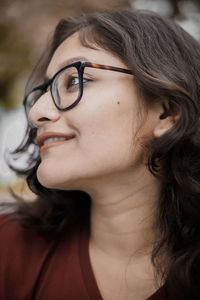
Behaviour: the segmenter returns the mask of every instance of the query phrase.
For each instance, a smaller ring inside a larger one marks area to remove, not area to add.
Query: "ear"
[[[178,105],[174,103],[172,103],[167,100],[159,104],[160,108],[159,109],[159,113],[158,120],[153,132],[154,136],[154,137],[158,138],[160,137],[173,127],[177,122],[179,119],[181,114]]]

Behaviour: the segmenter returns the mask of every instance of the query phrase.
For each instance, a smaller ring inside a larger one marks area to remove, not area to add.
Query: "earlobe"
[[[172,124],[168,123],[170,122],[165,122],[164,124],[162,123],[158,125],[154,128],[154,137],[158,138],[165,134],[167,131],[173,127]]]

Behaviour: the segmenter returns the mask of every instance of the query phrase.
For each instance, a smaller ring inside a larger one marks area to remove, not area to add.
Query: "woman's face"
[[[41,162],[37,171],[37,176],[40,183],[46,187],[51,188],[71,190],[80,189],[87,191],[91,188],[95,188],[95,184],[118,178],[119,181],[125,175],[133,176],[142,168],[146,168],[144,164],[144,147],[141,146],[142,138],[152,139],[152,132],[156,121],[154,110],[149,110],[144,123],[141,101],[142,100],[136,91],[133,75],[112,71],[89,68],[85,68],[85,76],[92,80],[84,83],[84,91],[81,101],[73,109],[66,111],[61,111],[56,108],[53,102],[49,91],[40,98],[32,108],[29,114],[30,121],[37,127],[37,136],[47,132],[52,132],[66,134],[74,134],[75,138],[65,142],[59,143],[40,152]],[[83,60],[95,63],[119,67],[127,69],[127,66],[116,56],[102,49],[92,49],[82,46],[76,33],[67,39],[57,48],[51,60],[46,73],[47,77],[51,78],[56,72],[66,65],[68,60],[78,61]]]

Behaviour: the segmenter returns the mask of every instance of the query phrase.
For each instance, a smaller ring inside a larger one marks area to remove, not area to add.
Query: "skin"
[[[39,182],[46,187],[67,190],[82,190],[88,193],[92,198],[91,217],[91,232],[89,246],[89,252],[94,273],[98,285],[104,299],[128,299],[136,295],[138,300],[151,295],[156,290],[150,258],[152,247],[157,235],[155,224],[156,205],[160,191],[160,183],[146,168],[146,149],[142,146],[154,138],[158,138],[174,125],[175,120],[171,115],[162,120],[160,117],[164,111],[161,103],[157,103],[151,109],[145,110],[142,104],[142,99],[137,92],[132,75],[104,70],[87,69],[86,73],[96,79],[89,83],[80,103],[71,110],[63,112],[58,110],[54,105],[49,91],[41,97],[31,110],[29,116],[30,120],[38,129],[38,135],[47,131],[52,131],[66,133],[74,133],[76,138],[68,142],[41,152],[41,163],[38,168],[37,175]],[[64,65],[67,59],[84,56],[87,61],[129,69],[117,56],[100,48],[96,49],[85,48],[80,43],[77,32],[61,44],[54,53],[47,70],[47,76],[51,77]]]

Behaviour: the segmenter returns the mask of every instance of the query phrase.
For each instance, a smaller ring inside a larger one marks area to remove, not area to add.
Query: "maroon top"
[[[45,300],[43,299],[53,300],[57,299],[62,300],[70,299],[71,300],[103,300],[95,279],[90,260],[88,247],[89,245],[89,226],[85,226],[78,232],[67,238],[60,241],[47,241],[29,229],[25,229],[16,223],[6,223],[7,215],[0,215],[0,300]],[[169,300],[166,296],[164,287],[162,287],[146,300]]]

